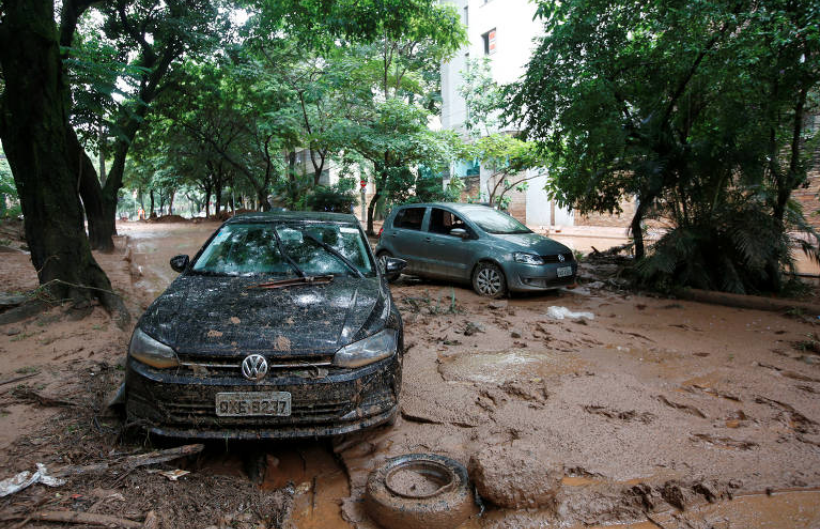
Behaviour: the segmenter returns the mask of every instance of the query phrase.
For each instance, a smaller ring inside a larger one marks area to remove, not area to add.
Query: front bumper
[[[272,372],[260,382],[248,381],[237,374],[208,376],[200,374],[196,377],[181,369],[155,369],[128,357],[126,375],[126,411],[130,421],[145,427],[148,431],[163,436],[200,439],[240,439],[244,440],[310,438],[340,435],[389,422],[398,413],[398,397],[401,385],[401,364],[398,355],[358,369],[330,369],[321,376],[307,378],[288,372]],[[223,392],[249,392],[284,391],[291,393],[291,415],[286,417],[259,416],[225,417],[216,415],[216,394]]]
[[[509,290],[514,291],[537,291],[554,289],[572,285],[576,283],[578,264],[576,260],[563,263],[552,263],[541,265],[533,265],[516,262],[507,263],[505,267],[505,273]],[[573,268],[570,276],[558,277],[557,273],[559,268],[569,267]]]

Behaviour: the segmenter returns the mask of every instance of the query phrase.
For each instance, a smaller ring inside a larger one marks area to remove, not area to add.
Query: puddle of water
[[[340,501],[350,495],[349,483],[346,475],[330,451],[322,446],[315,445],[299,449],[285,449],[269,453],[263,489],[271,490],[281,488],[292,482],[296,490],[291,518],[294,526],[300,529],[352,529],[351,525],[342,518]]]
[[[587,364],[575,356],[547,351],[537,351],[521,349],[513,349],[507,351],[493,352],[465,353],[439,358],[442,363],[440,371],[447,381],[456,380],[480,383],[493,383],[500,384],[510,381],[525,381],[535,379],[541,379],[577,371]]]

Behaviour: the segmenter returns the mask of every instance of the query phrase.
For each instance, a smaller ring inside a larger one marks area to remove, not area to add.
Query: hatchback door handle
[[[430,237],[426,237],[425,240],[427,242],[432,242],[432,238]]]

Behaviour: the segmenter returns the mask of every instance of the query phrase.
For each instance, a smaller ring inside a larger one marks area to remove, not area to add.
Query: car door
[[[445,278],[468,280],[474,254],[477,250],[475,232],[457,213],[444,208],[432,207],[430,211],[425,241],[426,259],[432,274]],[[468,236],[464,238],[451,233],[453,229],[462,229],[466,231]]]
[[[423,274],[426,270],[425,262],[421,255],[423,251],[425,242],[425,235],[422,230],[428,208],[424,206],[402,207],[396,214],[391,226],[381,235],[388,239],[396,257],[403,259],[408,263],[404,273],[410,274]]]

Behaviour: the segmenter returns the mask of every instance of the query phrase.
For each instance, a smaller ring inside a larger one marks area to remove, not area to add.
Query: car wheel
[[[458,462],[449,458],[432,454],[409,454],[390,459],[381,467],[372,472],[367,483],[365,498],[365,508],[370,517],[383,527],[389,529],[423,529],[457,527],[478,510],[469,486],[467,470]],[[421,489],[414,485],[419,478],[424,483]]]
[[[379,265],[382,271],[386,270],[386,265],[385,260],[388,258],[393,257],[391,253],[387,251],[383,251],[378,254]],[[401,273],[395,273],[387,274],[385,273],[384,275],[388,282],[392,283],[396,281],[400,277]]]
[[[504,296],[507,292],[507,283],[503,272],[495,263],[483,262],[478,264],[473,275],[473,288],[478,295],[494,298],[498,298]]]

